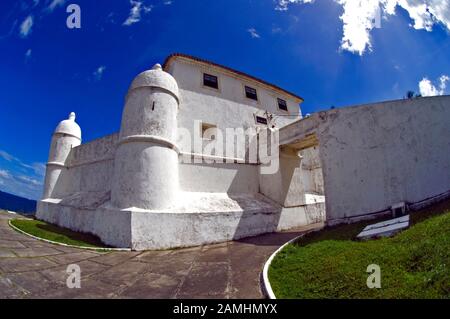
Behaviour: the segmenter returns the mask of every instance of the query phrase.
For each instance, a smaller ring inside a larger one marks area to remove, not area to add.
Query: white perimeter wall
[[[111,190],[115,151],[118,138],[118,134],[113,134],[76,147],[72,151],[68,159],[68,163],[69,169],[65,170],[57,186],[57,191],[56,198],[63,198],[78,192],[107,192]],[[180,163],[179,169],[181,190],[189,192],[212,192],[236,194],[243,193],[259,193],[259,169],[257,165],[232,163],[214,163],[210,164],[204,163],[191,164],[185,163]]]
[[[106,136],[73,148],[67,160],[67,164],[69,168],[65,170],[55,188],[57,191],[55,198],[63,198],[78,192],[105,192],[110,191],[111,186],[116,145],[118,138],[118,133]]]
[[[304,136],[315,133],[319,140],[320,154],[323,170],[327,215],[328,221],[385,210],[395,203],[403,201],[416,202],[445,192],[450,190],[450,96],[410,99],[333,110],[319,113],[283,129],[279,136],[282,143]]]

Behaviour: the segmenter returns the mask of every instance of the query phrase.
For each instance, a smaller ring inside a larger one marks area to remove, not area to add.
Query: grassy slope
[[[276,257],[269,270],[269,278],[277,298],[450,298],[450,219],[450,200],[429,210],[412,214],[412,227],[392,238],[363,242],[356,242],[352,240],[368,222],[334,227],[306,237],[295,244],[289,245]],[[381,268],[381,289],[367,289],[366,282],[368,275],[366,269],[369,264],[378,264]]]
[[[106,246],[101,242],[99,238],[93,235],[75,232],[68,229],[63,228],[50,224],[41,221],[35,220],[14,219],[10,222],[16,227],[27,233],[37,237],[53,241],[70,245],[105,248]]]

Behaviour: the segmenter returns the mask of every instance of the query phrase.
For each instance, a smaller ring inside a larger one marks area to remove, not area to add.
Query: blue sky
[[[402,6],[396,4],[397,0],[361,0],[361,7],[354,7],[349,0],[153,0],[94,0],[1,0],[0,7],[0,190],[35,199],[41,197],[43,176],[51,135],[58,122],[74,110],[83,132],[83,141],[88,141],[119,130],[124,98],[130,82],[138,73],[165,59],[172,52],[182,52],[217,62],[259,77],[301,95],[305,100],[302,110],[304,114],[335,107],[402,98],[408,89],[428,95],[448,94],[447,81],[450,74],[450,5],[448,0],[405,0]],[[66,8],[72,2],[81,7],[81,29],[68,29]],[[381,10],[374,11],[373,3]]]

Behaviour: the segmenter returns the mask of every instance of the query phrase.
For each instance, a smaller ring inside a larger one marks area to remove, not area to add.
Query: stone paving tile
[[[10,230],[5,229],[1,228],[0,229],[0,239],[2,239],[10,233]],[[7,238],[6,239],[7,241]]]
[[[11,280],[15,284],[26,290],[28,292],[32,294],[36,295],[48,290],[56,288],[57,284],[49,280],[44,276],[40,273],[35,271],[29,271],[31,272],[14,273],[5,275],[5,277]]]
[[[68,265],[61,265],[59,266],[42,270],[40,273],[49,280],[58,285],[66,285],[66,281],[68,277],[67,268]],[[108,269],[108,266],[103,265],[92,262],[87,260],[75,263],[80,266],[81,274],[81,279],[86,278],[94,274],[100,273]]]
[[[0,240],[8,240],[7,233],[6,231],[0,231]]]
[[[201,253],[197,259],[198,262],[227,262],[229,257],[229,253],[227,244],[224,246],[204,247]]]
[[[95,299],[114,298],[117,294],[117,288],[110,284],[98,281],[89,279],[83,280],[81,282],[80,288],[69,288],[66,286],[62,286],[52,290],[46,291],[40,294],[39,298],[44,299]]]
[[[98,256],[98,254],[92,252],[86,251],[81,251],[79,252],[67,253],[54,256],[49,256],[48,259],[55,262],[59,264],[69,264],[77,262]]]
[[[163,250],[159,251],[146,251],[136,256],[132,259],[133,261],[148,262],[153,262],[156,260],[161,260],[162,258],[160,257],[168,256],[166,255],[172,254],[173,251],[169,250]]]
[[[59,250],[57,245],[52,244],[44,242],[45,241],[34,240],[30,239],[32,240],[21,240],[20,242],[25,246],[28,248],[43,248],[48,247],[53,248]]]
[[[0,248],[0,258],[9,257],[16,257],[16,256],[12,251],[8,249]]]
[[[12,249],[12,250],[17,256],[22,257],[35,257],[46,256],[62,254],[62,252],[50,247],[39,247],[37,248],[28,248]]]
[[[94,279],[114,285],[119,286],[128,286],[132,284],[144,273],[149,270],[149,266],[144,263],[135,262],[131,261],[127,261],[127,262],[114,266],[105,271],[93,276]]]
[[[13,283],[10,279],[0,275],[0,298],[3,299],[22,298],[26,296],[27,292]]]
[[[18,241],[12,240],[14,239],[8,240],[0,239],[0,248],[26,248],[25,246]]]
[[[141,257],[141,255],[133,260],[138,260],[143,263],[144,261],[147,265],[152,273],[169,274],[179,276],[185,276],[188,274],[193,262],[194,262],[196,255],[189,252],[184,253],[179,251],[175,253],[160,255],[147,254]]]
[[[251,269],[256,269],[255,265],[259,265],[265,263],[265,257],[271,254],[261,254],[255,246],[249,246],[233,245],[229,250],[229,256],[230,264],[232,268],[238,267],[241,271],[245,271]]]
[[[183,262],[191,262],[195,260],[201,253],[202,247],[194,247],[196,248],[183,249],[179,249],[173,250],[173,252],[167,257],[170,258],[175,258],[180,261]]]
[[[111,253],[104,254],[91,260],[102,264],[113,266],[124,262],[140,254],[142,252],[109,252]]]
[[[111,251],[105,251],[90,249],[86,249],[73,247],[67,246],[62,245],[52,244],[49,243],[50,246],[57,250],[67,253],[87,252],[93,253],[99,255],[97,256],[105,255],[111,253]]]
[[[174,298],[176,293],[177,289],[181,282],[181,278],[176,278],[169,275],[158,274],[152,273],[148,273],[143,275],[139,280],[129,287],[124,290],[120,293],[119,297],[134,298],[143,298],[147,299],[151,298],[155,299],[168,298]]]
[[[243,271],[237,269],[232,271],[230,286],[230,298],[247,299],[254,299],[261,298],[262,294],[260,286],[260,278],[261,272],[257,275],[257,270],[253,270]]]
[[[57,265],[57,264],[43,257],[36,257],[32,258],[4,258],[0,259],[0,268],[2,271],[7,273],[12,272],[21,272],[28,271],[41,270],[49,268]]]
[[[75,263],[80,266],[81,271],[81,275],[83,278],[94,274],[101,273],[107,270],[108,266],[103,265],[93,262],[89,260],[84,260],[80,262]]]
[[[204,295],[208,296],[221,295],[221,296],[226,294],[228,283],[228,264],[224,262],[200,262],[195,264],[183,283],[177,295],[177,298],[189,298],[193,296],[197,296]]]
[[[57,285],[65,285],[66,283],[66,279],[68,278],[67,269],[67,265],[60,265],[58,266],[46,269],[42,269],[40,272],[43,276],[49,280]]]
[[[0,242],[6,241],[10,241],[19,242],[23,240],[25,235],[21,235],[17,233],[18,234],[11,234],[10,232],[5,234],[0,234]],[[23,245],[19,246],[22,247]],[[29,238],[28,236],[27,238]]]

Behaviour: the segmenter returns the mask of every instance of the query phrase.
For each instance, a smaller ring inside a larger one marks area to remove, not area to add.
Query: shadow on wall
[[[181,190],[191,192],[219,192],[231,194],[248,193],[259,193],[259,169],[257,165],[248,164],[226,163],[214,163],[210,164],[206,163],[186,164],[181,163],[180,166],[180,186]]]
[[[311,172],[302,168],[302,160],[298,155],[288,157],[280,156],[280,168],[277,173],[270,175],[260,175],[259,166],[255,165],[234,164],[245,168],[236,169],[228,164],[201,164],[200,167],[206,167],[224,171],[229,171],[233,173],[233,178],[228,187],[224,192],[228,193],[229,197],[236,202],[243,211],[232,239],[238,239],[264,233],[276,232],[281,224],[286,229],[286,217],[291,228],[316,223],[323,222],[326,215],[324,204],[306,205],[305,194],[311,183],[305,180],[310,177]],[[246,197],[242,198],[242,194],[252,194],[251,198]],[[260,188],[270,189],[270,192],[265,192]],[[270,239],[267,245],[273,245]],[[245,190],[241,187],[246,183]],[[318,188],[317,193],[321,192]]]

